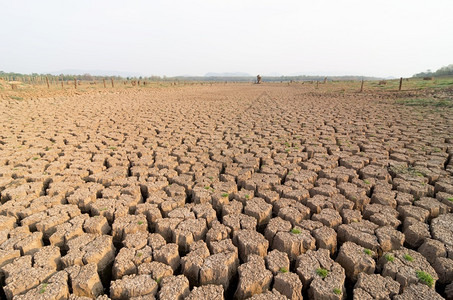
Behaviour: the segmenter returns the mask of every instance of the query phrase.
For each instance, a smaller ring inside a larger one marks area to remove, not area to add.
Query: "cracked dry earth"
[[[189,86],[137,91],[126,91],[102,95],[89,94],[34,100],[0,102],[0,267],[1,297],[8,299],[243,299],[453,299],[453,138],[451,110],[397,105],[385,96],[312,92],[302,86],[229,84],[213,86]]]

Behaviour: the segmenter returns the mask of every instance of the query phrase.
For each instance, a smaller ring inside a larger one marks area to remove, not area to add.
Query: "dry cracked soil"
[[[449,108],[407,106],[395,103],[390,94],[317,92],[298,85],[274,84],[221,84],[181,86],[137,91],[129,90],[98,94],[65,95],[29,100],[0,100],[0,296],[6,299],[314,299],[453,299],[453,113]]]

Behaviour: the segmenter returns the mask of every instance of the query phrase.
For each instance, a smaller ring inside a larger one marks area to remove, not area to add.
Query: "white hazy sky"
[[[407,76],[453,63],[453,0],[309,0],[272,0],[147,0],[80,0],[76,1],[54,0],[0,0],[0,70],[9,72],[38,73],[71,69],[84,70],[110,70],[148,75],[203,75],[208,72],[244,72],[252,74],[266,74],[275,73],[287,75],[297,74],[342,75]]]

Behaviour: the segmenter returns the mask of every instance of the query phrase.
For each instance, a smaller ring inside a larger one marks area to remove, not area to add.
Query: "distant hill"
[[[204,75],[204,77],[252,77],[252,75],[248,74],[249,73],[239,72],[229,72],[221,73],[209,72]]]

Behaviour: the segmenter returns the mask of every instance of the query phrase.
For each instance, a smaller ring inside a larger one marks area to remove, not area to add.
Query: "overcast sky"
[[[245,72],[251,74],[276,74],[342,75],[407,76],[453,63],[453,0],[382,0],[378,1],[350,0],[271,0],[155,0],[142,1],[92,0],[64,1],[60,0],[16,0],[12,1],[0,0],[0,71],[30,73],[52,72],[71,69],[130,72],[142,75],[203,75],[208,72]]]

